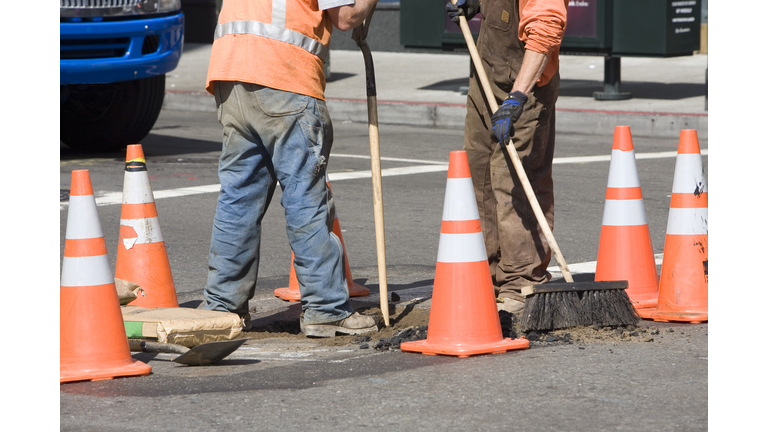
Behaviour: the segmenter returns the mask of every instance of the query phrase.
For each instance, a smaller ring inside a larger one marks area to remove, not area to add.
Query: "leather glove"
[[[526,95],[519,91],[512,92],[495,113],[491,117],[491,121],[492,125],[491,130],[493,139],[501,144],[506,145],[507,141],[513,137],[515,132],[514,128],[514,124],[520,117],[523,111],[524,106],[528,99]]]
[[[459,24],[461,15],[464,15],[468,21],[473,18],[476,14],[480,12],[480,0],[458,0],[455,5],[451,2],[446,4],[446,12],[454,23]]]

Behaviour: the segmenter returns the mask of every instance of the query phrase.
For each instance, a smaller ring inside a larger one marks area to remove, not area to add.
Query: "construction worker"
[[[446,9],[453,22],[458,23],[460,14],[470,19],[478,13],[483,17],[476,45],[499,108],[496,113],[491,113],[474,65],[471,69],[463,150],[467,152],[492,277],[497,293],[499,309],[515,313],[524,307],[524,298],[520,295],[521,287],[548,282],[552,276],[547,270],[551,255],[551,251],[504,146],[511,139],[550,227],[554,225],[554,203],[552,165],[555,141],[555,105],[559,89],[558,54],[566,24],[567,0],[458,0],[456,4],[448,3]]]
[[[354,312],[349,302],[342,243],[333,232],[334,206],[326,180],[326,171],[333,138],[333,129],[324,98],[325,81],[324,66],[333,27],[346,31],[362,24],[378,0],[226,0],[223,4],[215,32],[205,89],[215,96],[218,118],[223,127],[223,145],[218,171],[221,185],[213,226],[209,256],[209,274],[204,294],[207,309],[233,312],[241,315],[245,329],[251,327],[248,302],[254,295],[260,257],[261,223],[278,182],[282,190],[281,203],[285,211],[287,237],[294,254],[295,273],[300,286],[302,310],[300,324],[305,336],[332,337],[337,333],[358,334],[377,330],[376,321],[371,317]]]

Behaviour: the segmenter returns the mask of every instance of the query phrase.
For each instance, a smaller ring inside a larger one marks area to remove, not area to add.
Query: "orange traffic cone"
[[[337,235],[341,243],[344,252],[345,274],[350,297],[366,296],[370,293],[369,289],[359,284],[354,283],[352,277],[347,254],[338,218],[338,212],[336,212],[332,232]],[[286,301],[296,302],[300,301],[301,295],[298,281],[296,275],[294,265],[294,254],[292,253],[291,267],[289,281],[289,286],[284,288],[279,288],[274,291],[274,295]],[[327,185],[330,191],[330,185],[326,179]]]
[[[628,286],[626,291],[635,309],[655,307],[658,299],[658,274],[645,212],[630,130],[629,126],[616,126],[611,156],[606,196],[595,275],[595,281],[628,280]]]
[[[695,323],[708,321],[708,192],[702,166],[702,160],[696,130],[688,129],[681,132],[672,190],[672,195],[666,235],[657,308],[638,310],[641,317],[664,322],[677,321]]]
[[[125,330],[118,297],[108,258],[106,245],[98,215],[88,170],[77,170],[72,172],[70,197],[60,291],[60,383],[91,380],[105,380],[119,377],[149,375],[152,367],[132,358]]]
[[[127,147],[121,220],[115,277],[138,284],[144,290],[130,305],[148,308],[178,307],[178,301],[164,242],[160,228],[159,221],[142,148],[138,143]]]
[[[500,353],[516,349],[528,349],[529,341],[523,338],[517,339],[503,338],[488,261],[470,174],[467,156],[465,151],[452,151],[450,155],[448,176],[430,315],[426,340],[401,343],[401,351],[416,352],[431,355],[441,354],[462,357],[479,354]]]
[[[281,299],[285,301],[294,302],[300,301],[301,296],[300,289],[296,275],[294,265],[294,254],[292,251],[292,256],[290,269],[289,286],[287,287],[279,288],[274,290],[274,295]]]

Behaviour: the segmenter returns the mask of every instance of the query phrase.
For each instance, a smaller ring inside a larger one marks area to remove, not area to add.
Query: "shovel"
[[[370,148],[371,156],[374,210],[374,216],[377,251],[381,310],[383,315],[385,326],[390,326],[389,317],[386,267],[385,239],[382,184],[380,158],[376,89],[372,55],[366,39],[368,30],[374,10],[373,8],[365,21],[353,30],[352,38],[360,48],[363,54],[366,74],[366,85]]]
[[[223,359],[236,350],[249,339],[243,338],[241,339],[219,341],[201,344],[191,348],[176,344],[134,340],[129,340],[129,347],[132,352],[161,353],[176,353],[183,354],[172,360],[175,362],[191,366],[211,365],[216,363]]]

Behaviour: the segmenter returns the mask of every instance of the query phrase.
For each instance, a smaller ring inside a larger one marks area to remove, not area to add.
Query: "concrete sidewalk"
[[[631,91],[633,98],[621,101],[597,101],[592,96],[593,92],[603,90],[603,56],[561,56],[561,88],[557,106],[557,132],[613,135],[615,125],[629,125],[636,136],[677,138],[681,129],[696,128],[700,139],[707,139],[708,114],[705,108],[707,54],[673,58],[622,58],[622,91]],[[463,129],[467,96],[460,91],[468,85],[470,54],[441,54],[373,52],[379,123]],[[367,122],[366,88],[363,58],[359,51],[330,50],[330,75],[326,90],[327,104],[333,121]],[[204,90],[211,44],[186,44],[178,68],[167,75],[164,109],[216,112],[214,98]]]

